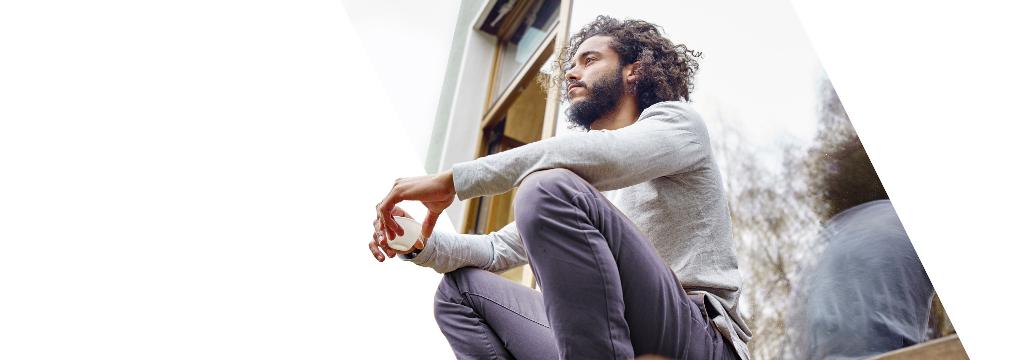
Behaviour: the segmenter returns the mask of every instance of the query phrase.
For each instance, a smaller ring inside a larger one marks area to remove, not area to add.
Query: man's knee
[[[539,215],[539,210],[543,208],[542,203],[558,199],[566,199],[574,193],[573,189],[578,189],[580,185],[587,183],[572,171],[561,168],[537,171],[530,174],[522,181],[516,192],[515,199],[515,214],[517,223],[521,225],[529,221]]]
[[[555,168],[536,171],[526,176],[520,185],[519,190],[520,192],[524,190],[529,191],[541,187],[548,187],[572,184],[586,181],[570,170],[562,168]]]
[[[444,274],[436,291],[434,302],[434,313],[439,323],[441,317],[450,310],[449,304],[460,304],[464,303],[463,294],[467,286],[482,275],[481,272],[487,272],[479,268],[469,267],[464,267]]]
[[[435,296],[435,309],[437,304],[455,301],[460,297],[459,283],[459,279],[464,271],[465,268],[461,268],[444,274],[437,288]]]

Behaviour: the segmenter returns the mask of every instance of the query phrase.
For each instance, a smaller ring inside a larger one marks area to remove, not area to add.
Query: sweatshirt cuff
[[[415,264],[421,266],[432,263],[433,258],[436,256],[437,248],[437,236],[438,232],[434,231],[426,242],[424,248],[416,255],[410,259],[403,255],[403,259],[410,261]]]

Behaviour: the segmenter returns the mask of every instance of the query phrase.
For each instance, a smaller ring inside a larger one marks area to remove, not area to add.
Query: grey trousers
[[[520,185],[515,201],[516,223],[542,293],[478,268],[464,268],[445,274],[435,297],[435,318],[459,359],[629,359],[648,353],[676,359],[736,359],[736,354],[709,322],[700,308],[684,291],[671,270],[656,253],[652,245],[628,219],[591,185],[567,169],[554,169],[533,173]]]

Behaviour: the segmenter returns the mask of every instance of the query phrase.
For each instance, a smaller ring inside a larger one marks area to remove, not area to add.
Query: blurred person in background
[[[928,340],[928,326],[934,289],[887,194],[837,96],[828,83],[825,95],[825,116],[818,134],[817,145],[810,153],[810,185],[818,197],[817,211],[822,219],[826,219],[822,233],[825,249],[803,283],[805,296],[796,329],[800,333],[802,357],[806,359],[861,359],[920,343]]]

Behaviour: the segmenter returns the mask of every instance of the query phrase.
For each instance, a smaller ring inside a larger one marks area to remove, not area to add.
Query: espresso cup
[[[421,233],[421,224],[412,219],[404,217],[395,216],[394,219],[404,231],[404,234],[396,237],[388,242],[388,246],[393,249],[399,251],[406,251],[410,249],[415,245]]]

